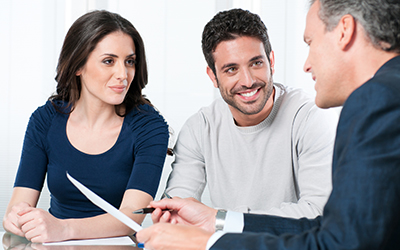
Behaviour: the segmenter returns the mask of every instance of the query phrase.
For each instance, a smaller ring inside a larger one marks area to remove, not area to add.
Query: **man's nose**
[[[311,73],[311,64],[309,63],[309,59],[307,58],[304,64],[303,68],[304,72],[309,73]]]
[[[250,69],[245,69],[243,70],[242,71],[241,77],[240,79],[241,85],[245,86],[249,88],[255,83],[255,78],[253,74]]]

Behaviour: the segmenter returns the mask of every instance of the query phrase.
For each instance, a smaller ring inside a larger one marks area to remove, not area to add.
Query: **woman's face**
[[[130,36],[122,32],[113,32],[104,37],[96,46],[94,50],[90,53],[86,64],[75,74],[81,78],[82,88],[80,98],[81,100],[93,102],[98,102],[111,105],[117,105],[122,103],[133,79],[135,74],[135,68],[136,58],[134,42]]]

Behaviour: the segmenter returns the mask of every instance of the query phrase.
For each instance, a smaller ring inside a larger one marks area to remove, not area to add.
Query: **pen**
[[[165,198],[172,199],[172,197],[168,194],[165,192],[164,191],[162,198],[161,199]]]
[[[136,210],[131,213],[135,214],[146,214],[151,213],[156,209],[154,208],[143,208]],[[161,211],[171,211],[168,209],[164,209]]]
[[[154,208],[143,208],[136,210],[131,213],[135,214],[146,214],[151,213],[156,209]]]
[[[156,209],[154,208],[143,208],[136,210],[131,213],[135,214],[146,214],[151,213]],[[164,191],[163,197],[165,197],[169,199],[172,199],[172,197],[165,192]],[[169,209],[163,209],[165,210],[161,210],[164,211],[169,211]]]

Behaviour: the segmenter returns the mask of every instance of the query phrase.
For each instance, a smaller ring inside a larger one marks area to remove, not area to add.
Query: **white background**
[[[187,118],[203,106],[210,104],[219,94],[206,74],[206,63],[201,52],[201,35],[204,26],[218,11],[238,7],[249,10],[260,15],[268,29],[272,47],[275,53],[276,65],[274,80],[290,86],[299,87],[314,95],[313,83],[310,75],[303,72],[303,65],[309,50],[302,40],[308,4],[307,0],[141,0],[0,0],[0,53],[3,57],[0,63],[0,216],[4,215],[7,204],[11,196],[14,179],[19,161],[24,134],[29,117],[36,108],[44,104],[47,99],[55,90],[56,83],[54,80],[57,61],[64,37],[72,22],[87,11],[95,9],[105,9],[118,13],[133,23],[140,33],[145,43],[149,70],[149,83],[144,92],[156,107],[160,110],[177,134]],[[173,157],[167,157],[157,200],[164,187]],[[49,195],[45,186],[38,206],[48,209]]]

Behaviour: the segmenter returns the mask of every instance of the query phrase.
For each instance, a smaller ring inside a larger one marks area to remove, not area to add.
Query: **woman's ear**
[[[80,76],[82,73],[82,69],[78,69],[80,70],[76,71],[75,75],[78,76]]]

